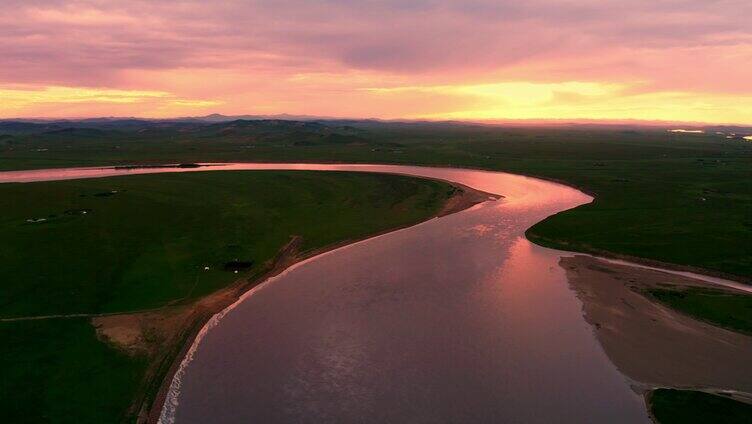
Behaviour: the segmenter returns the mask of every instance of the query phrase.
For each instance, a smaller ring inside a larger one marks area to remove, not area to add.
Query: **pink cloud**
[[[752,64],[752,31],[748,23],[752,5],[749,0],[551,0],[462,0],[315,1],[287,0],[206,2],[202,1],[109,1],[87,0],[29,1],[7,0],[0,21],[0,85],[19,84],[98,87],[163,89],[167,82],[148,79],[153,73],[215,70],[216,79],[246,75],[251,90],[255,82],[269,85],[305,73],[366,73],[383,81],[409,84],[492,83],[507,80],[552,81],[593,81],[638,84],[642,89],[752,94],[752,79],[747,76]]]

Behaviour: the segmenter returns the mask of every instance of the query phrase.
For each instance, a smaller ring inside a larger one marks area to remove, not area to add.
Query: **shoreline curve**
[[[176,375],[186,360],[190,361],[189,356],[203,333],[215,325],[218,320],[238,303],[275,280],[279,276],[321,255],[328,254],[349,246],[406,228],[418,225],[431,219],[465,210],[484,201],[480,200],[439,214],[418,223],[392,229],[357,240],[348,240],[296,257],[294,261],[278,269],[272,269],[251,282],[240,292],[235,300],[218,311],[210,314],[191,323],[187,332],[183,337],[179,350],[166,361],[171,363],[169,372],[163,376],[157,396],[153,398],[149,406],[145,404],[140,405],[142,414],[147,411],[143,409],[148,406],[148,416],[140,415],[137,422],[160,422],[163,408]],[[186,169],[168,167],[162,168],[147,168],[125,171],[111,167],[64,168],[51,170],[12,171],[0,172],[0,182],[20,182],[47,181],[158,173],[224,170],[220,166],[229,164],[200,164],[204,166],[216,166],[212,169],[190,168]],[[746,284],[733,280],[738,278],[744,281],[743,277],[737,276],[719,275],[710,270],[663,263],[644,258],[622,256],[609,252],[599,252],[591,256],[624,265],[647,268],[676,275],[692,273],[691,277],[716,284],[738,289]],[[494,195],[464,185],[455,181],[428,177],[407,172],[373,171],[348,169],[353,172],[369,172],[404,175],[420,178],[444,181],[466,192],[472,190],[478,196],[485,196],[485,201]],[[527,175],[507,173],[565,186],[589,195],[591,203],[594,199],[594,194],[565,182]],[[364,166],[370,165],[392,167],[396,170],[404,168],[442,169],[437,167],[427,167],[408,165],[357,164],[346,165]],[[96,172],[104,170],[113,171],[111,173],[74,177],[65,174],[75,170]],[[44,175],[46,171],[49,178],[22,180],[14,180],[13,177],[36,173]],[[451,167],[443,169],[477,171],[497,173],[498,171]],[[277,163],[243,163],[247,165],[255,164],[266,166],[296,165]],[[575,254],[579,253],[555,249],[565,254]],[[346,164],[304,164],[299,165],[344,165]],[[526,235],[527,229],[524,236],[532,243],[540,245]],[[336,169],[321,169],[319,171],[336,172]]]

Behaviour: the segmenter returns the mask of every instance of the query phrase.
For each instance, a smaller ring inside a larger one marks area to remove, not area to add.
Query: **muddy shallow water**
[[[214,168],[113,170],[97,169],[26,171],[13,182],[160,172],[190,172],[225,169],[306,169],[389,172],[445,179],[506,197],[457,213],[331,251],[298,264],[256,288],[205,326],[175,377],[162,415],[162,422],[193,423],[220,422],[295,423],[373,423],[589,422],[630,423],[649,422],[642,397],[631,388],[630,383],[609,361],[582,315],[581,306],[558,263],[565,253],[536,246],[524,239],[524,230],[545,217],[593,200],[589,196],[563,185],[510,174],[470,170],[378,165],[233,164]],[[9,181],[9,173],[1,173],[0,181]]]

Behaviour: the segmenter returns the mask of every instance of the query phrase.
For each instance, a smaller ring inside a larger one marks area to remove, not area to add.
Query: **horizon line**
[[[115,115],[104,116],[58,117],[41,117],[37,116],[19,117],[0,117],[0,121],[41,121],[54,122],[96,120],[139,120],[148,121],[199,120],[214,117],[232,120],[274,120],[272,119],[295,121],[332,121],[336,120],[355,121],[374,121],[388,123],[447,123],[498,126],[511,125],[609,125],[625,125],[643,127],[683,126],[694,127],[722,127],[727,126],[752,128],[752,123],[719,123],[704,121],[678,121],[634,119],[599,119],[589,118],[567,119],[552,118],[542,119],[490,119],[486,120],[458,119],[401,118],[351,117],[329,116],[322,116],[286,113],[272,114],[239,114],[228,115],[217,113],[211,113],[204,115],[164,117],[114,116]]]

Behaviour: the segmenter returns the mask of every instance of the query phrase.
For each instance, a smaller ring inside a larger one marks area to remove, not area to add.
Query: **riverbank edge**
[[[140,424],[152,424],[158,422],[173,379],[187,353],[201,330],[212,317],[241,299],[243,295],[271,278],[275,277],[296,264],[340,248],[376,237],[419,225],[430,220],[460,212],[487,201],[498,200],[504,196],[478,190],[462,184],[442,179],[425,177],[412,177],[427,180],[444,182],[458,190],[445,201],[443,207],[436,213],[421,221],[385,230],[358,238],[345,240],[323,247],[302,252],[297,251],[302,239],[295,235],[259,274],[241,279],[215,293],[226,299],[208,309],[202,310],[196,309],[188,321],[170,342],[151,370],[147,372],[143,386],[143,390],[136,394],[131,411],[136,412],[136,422]]]

